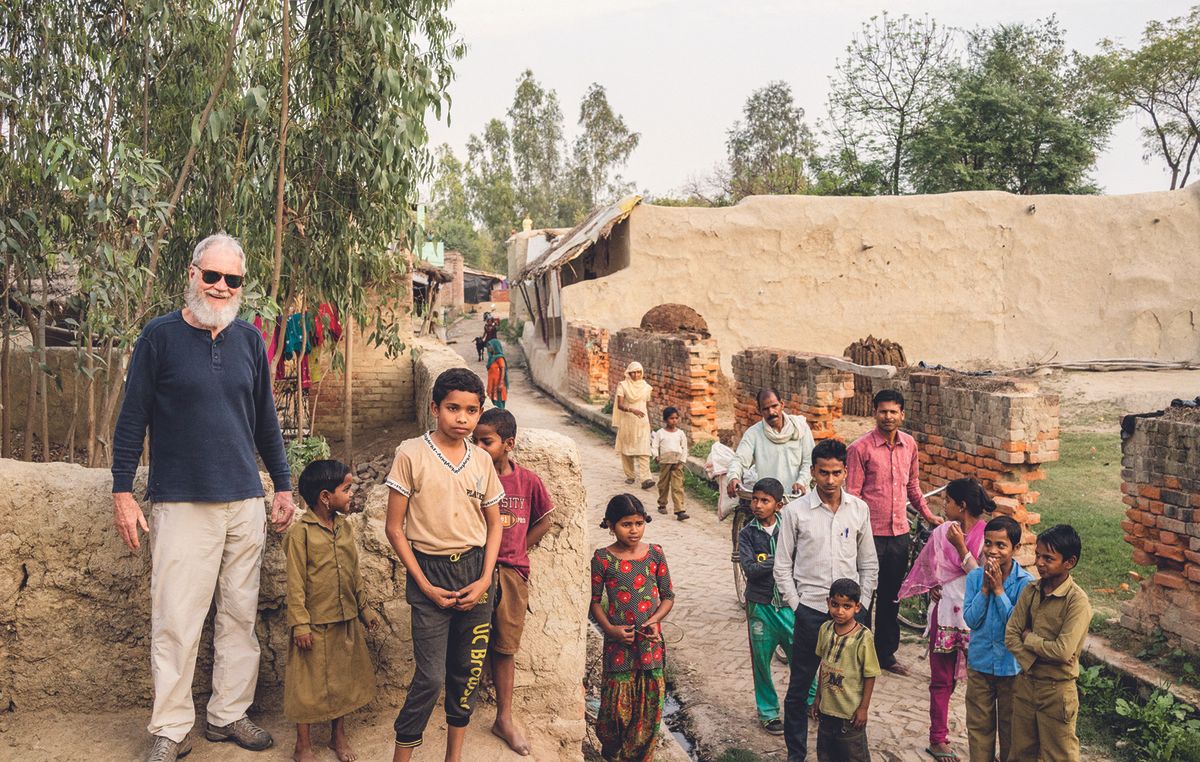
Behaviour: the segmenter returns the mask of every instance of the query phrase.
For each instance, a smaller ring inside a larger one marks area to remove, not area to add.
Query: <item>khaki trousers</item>
[[[675,513],[685,512],[684,497],[684,464],[679,463],[660,464],[658,483],[658,505],[659,509],[665,509],[668,503],[669,496],[673,504]]]
[[[621,454],[621,459],[622,465],[626,478],[643,481],[649,478],[650,471],[649,466],[650,455],[627,455]]]
[[[1076,732],[1076,722],[1079,706],[1077,685],[1074,679],[1058,681],[1033,679],[1023,673],[1016,677],[1013,699],[1011,762],[1038,762],[1039,758],[1048,762],[1080,762],[1080,746]]]
[[[968,669],[965,699],[970,762],[993,762],[998,741],[1000,762],[1007,762],[1010,758],[1014,676],[996,676]]]
[[[151,599],[151,667],[154,697],[149,733],[180,742],[196,722],[192,686],[202,628],[215,595],[216,611],[213,648],[212,694],[207,707],[207,721],[221,727],[242,718],[252,702],[258,674],[260,649],[254,632],[266,525],[263,497],[224,503],[157,503],[152,506],[150,542],[152,558]]]

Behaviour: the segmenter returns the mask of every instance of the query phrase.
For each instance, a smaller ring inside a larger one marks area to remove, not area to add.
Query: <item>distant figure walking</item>
[[[649,466],[651,431],[647,406],[653,389],[644,379],[644,371],[641,364],[635,361],[627,366],[624,380],[619,383],[615,392],[612,413],[612,423],[618,430],[615,447],[620,456],[627,484],[633,484],[640,479],[643,490],[652,487],[656,483],[649,476]]]
[[[503,409],[506,405],[508,387],[507,362],[501,342],[497,338],[493,338],[485,344],[488,353],[487,362],[487,392],[488,396],[496,407]]]

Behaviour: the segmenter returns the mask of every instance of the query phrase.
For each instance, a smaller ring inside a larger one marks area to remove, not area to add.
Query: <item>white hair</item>
[[[223,246],[237,253],[241,260],[243,272],[246,268],[246,257],[241,245],[237,239],[225,233],[215,233],[201,240],[194,248],[191,264],[198,267],[208,249],[215,246]]]

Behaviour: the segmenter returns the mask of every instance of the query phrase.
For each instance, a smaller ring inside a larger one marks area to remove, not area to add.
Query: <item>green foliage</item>
[[[909,163],[914,189],[921,193],[998,189],[1020,194],[1097,192],[1087,176],[1119,115],[1115,101],[1087,78],[1077,57],[1067,53],[1061,28],[1053,17],[1037,25],[1005,25],[971,33],[968,64],[955,70],[949,98],[930,109],[925,126],[911,139]]]
[[[324,437],[318,436],[300,437],[293,439],[286,444],[286,454],[293,480],[297,479],[307,465],[316,460],[327,459],[331,457],[330,446]]]
[[[629,192],[632,186],[620,176],[619,169],[625,165],[640,141],[640,134],[630,130],[622,116],[616,113],[608,102],[606,89],[597,83],[592,83],[580,104],[579,133],[574,142],[571,164],[568,173],[567,203],[574,208],[567,209],[570,219],[578,219],[597,206],[615,201]]]
[[[828,99],[829,127],[834,146],[825,162],[824,176],[819,182],[818,192],[842,195],[899,194],[908,184],[903,172],[910,139],[923,128],[929,112],[945,99],[949,89],[951,65],[955,57],[950,30],[930,18],[914,19],[905,14],[896,19],[885,13],[871,18],[847,46],[845,58],[837,61]]]
[[[602,408],[601,412],[606,415],[611,415],[613,411],[614,403],[615,402],[610,398]]]
[[[1155,689],[1144,702],[1125,687],[1110,671],[1098,665],[1081,670],[1078,683],[1081,702],[1080,715],[1096,728],[1111,742],[1117,738],[1132,747],[1134,758],[1139,762],[1197,762],[1200,758],[1200,720],[1195,717],[1195,709],[1178,701],[1166,689]]]
[[[707,458],[717,440],[711,439],[705,439],[694,443],[689,450],[689,455],[703,459]]]
[[[507,112],[510,128],[513,179],[519,210],[534,220],[536,225],[541,226],[560,219],[557,191],[560,185],[564,160],[564,139],[563,116],[555,91],[546,89],[535,79],[532,70],[526,69],[518,79],[512,103]]]
[[[790,85],[781,81],[775,81],[753,92],[743,106],[743,120],[736,122],[727,132],[726,146],[728,165],[728,194],[734,202],[748,195],[769,194],[793,194],[803,192],[809,185],[806,168],[815,148],[810,131],[803,119],[805,112],[795,104]]]
[[[1196,96],[1200,91],[1200,7],[1196,7],[1186,16],[1174,18],[1164,22],[1152,21],[1145,27],[1140,49],[1130,50],[1110,40],[1101,42],[1101,54],[1091,60],[1092,73],[1123,107],[1141,112],[1149,121],[1141,127],[1147,159],[1156,155],[1166,163],[1171,175],[1170,189],[1182,188],[1190,178],[1200,143],[1200,100]]]

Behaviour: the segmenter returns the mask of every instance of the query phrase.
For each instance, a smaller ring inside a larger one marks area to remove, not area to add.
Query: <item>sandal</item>
[[[927,746],[925,751],[933,757],[938,762],[961,762],[960,758],[954,751],[942,752],[934,751],[932,746]]]

